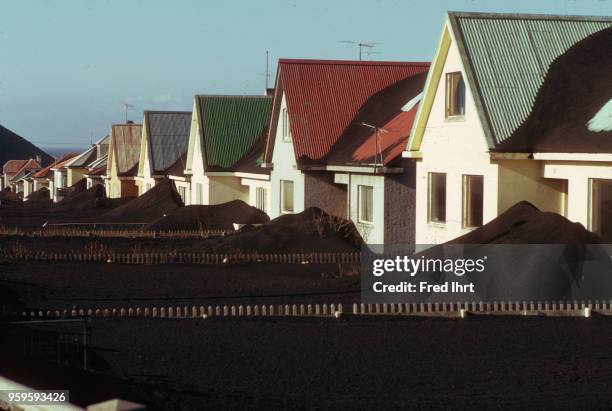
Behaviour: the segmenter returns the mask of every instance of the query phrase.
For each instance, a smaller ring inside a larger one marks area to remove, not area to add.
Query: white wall
[[[199,124],[195,121],[192,125],[190,136],[190,140],[194,138],[193,147],[193,154],[191,168],[192,175],[190,179],[191,183],[191,197],[190,204],[206,204],[210,204],[210,195],[209,178],[205,175],[203,154],[202,149],[202,144],[200,134]],[[197,184],[202,184],[202,202],[198,203],[197,198]],[[197,119],[195,114],[193,116],[193,121]],[[195,113],[195,105],[194,107],[194,113]]]
[[[465,72],[457,49],[452,41],[443,70],[421,144],[422,160],[417,162],[416,201],[416,244],[436,244],[448,241],[469,231],[462,227],[462,174],[484,175],[484,189],[483,220],[485,224],[496,216],[498,211],[497,185],[498,181],[497,165],[491,163],[485,137],[469,86],[466,82],[466,96],[465,117],[461,120],[445,120],[445,73],[461,71],[465,82],[466,80]],[[446,223],[428,223],[428,175],[431,172],[447,173]]]
[[[385,225],[384,216],[384,176],[379,176],[364,174],[350,174],[347,176],[349,187],[347,194],[349,202],[349,217],[354,223],[366,243],[371,244],[384,244],[384,229]],[[359,199],[358,188],[360,185],[373,187],[373,219],[372,223],[359,222]]]
[[[261,210],[269,214],[271,202],[271,182],[264,180],[253,179],[247,178],[241,178],[241,184],[248,187],[248,204],[251,206],[256,207],[256,188],[263,188],[265,191],[265,210]]]
[[[591,212],[591,183],[590,179],[607,179],[612,180],[612,163],[600,162],[583,162],[561,161],[546,161],[544,164],[544,169],[543,173],[545,178],[556,179],[566,179],[568,182],[567,192],[568,197],[567,202],[567,218],[572,221],[580,223],[591,230],[590,218]]]
[[[285,180],[293,181],[294,185],[294,213],[298,213],[304,211],[304,175],[298,170],[294,151],[292,141],[283,141],[282,130],[282,115],[279,115],[272,159],[273,167],[270,178],[271,193],[270,197],[271,201],[268,214],[272,218],[276,218],[281,214],[280,181]],[[280,114],[286,106],[284,93],[281,101]]]

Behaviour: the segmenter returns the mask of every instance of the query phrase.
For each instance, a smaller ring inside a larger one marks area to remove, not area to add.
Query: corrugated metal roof
[[[427,73],[423,73],[419,75],[411,76],[384,89],[367,100],[331,150],[327,158],[327,165],[389,165],[399,158],[406,145],[418,109]],[[378,136],[372,126],[379,129]]]
[[[28,161],[29,160],[9,160],[4,164],[3,169],[3,174],[8,175],[12,175],[18,172]]]
[[[454,29],[456,38],[464,52],[464,63],[475,81],[477,104],[483,106],[485,123],[492,144],[496,145],[508,138],[519,125],[526,119],[533,105],[536,96],[551,63],[576,43],[592,34],[612,26],[612,18],[572,16],[520,15],[508,14],[449,13],[449,18]]]
[[[319,160],[326,155],[353,120],[359,110],[369,98],[395,83],[415,75],[427,72],[430,63],[420,62],[393,62],[310,60],[290,60],[280,59],[278,71],[278,81],[282,83],[274,97],[279,99],[284,91],[287,104],[291,132],[296,158],[301,159]],[[274,118],[271,124],[277,124],[278,112],[280,105],[275,103]],[[269,140],[273,143],[276,130],[271,130]],[[269,143],[267,155],[270,162],[271,147]]]
[[[512,136],[496,147],[496,151],[505,152],[515,152],[600,153],[612,153],[612,27],[591,36],[575,45],[551,64],[548,73],[535,101],[533,109],[524,123],[514,132]],[[593,128],[593,119],[604,120],[601,127]]]
[[[51,164],[34,174],[33,178],[47,178],[52,177],[53,173],[51,169],[55,167],[59,164],[63,163],[77,155],[77,153],[68,153],[61,156],[55,161]]]
[[[65,166],[70,167],[84,167],[86,166],[97,158],[96,154],[97,150],[96,146],[94,145],[84,152],[79,155],[71,161]]]
[[[31,171],[34,170],[38,171],[41,167],[39,163],[35,160],[33,159],[29,159],[22,166],[15,174],[11,179],[11,181],[15,182],[23,178],[27,174]]]
[[[146,111],[145,114],[148,130],[149,144],[149,152],[151,156],[151,166],[153,172],[163,172],[175,164],[180,157],[187,151],[192,112]]]
[[[132,174],[139,161],[140,147],[142,136],[142,125],[138,124],[120,124],[112,126],[111,133],[111,143],[113,146],[113,155],[116,159],[117,171],[118,175]]]
[[[198,96],[200,105],[205,157],[207,168],[219,168],[228,169],[235,165],[260,139],[264,138],[267,129],[272,98],[268,96],[221,96],[205,95]]]

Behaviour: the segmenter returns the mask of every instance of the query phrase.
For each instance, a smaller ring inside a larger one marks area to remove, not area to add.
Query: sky
[[[364,59],[399,61],[430,61],[434,55],[446,11],[467,11],[595,15],[612,16],[612,0],[369,0],[365,1],[331,0],[286,1],[274,0],[214,1],[182,0],[0,0],[0,124],[40,146],[54,149],[83,147],[107,134],[111,124],[125,121],[125,102],[133,106],[128,113],[130,120],[141,123],[143,109],[192,110],[193,94],[263,94],[265,83],[266,49],[269,54],[272,87],[278,58],[357,59],[357,46],[342,41],[377,43],[372,54],[364,54]]]

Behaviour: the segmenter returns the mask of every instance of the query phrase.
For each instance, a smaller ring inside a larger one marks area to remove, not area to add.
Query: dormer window
[[[288,112],[286,108],[282,108],[282,132],[283,140],[288,142],[291,141],[291,133],[290,129],[289,122]]]
[[[446,73],[446,119],[461,118],[465,115],[465,84],[463,80],[461,72],[454,72],[450,73]]]

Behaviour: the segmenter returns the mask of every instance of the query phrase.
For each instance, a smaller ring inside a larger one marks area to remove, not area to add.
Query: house
[[[89,189],[96,185],[104,185],[105,183],[104,178],[106,174],[106,169],[108,158],[108,154],[91,163],[90,164],[88,169],[84,176],[86,180],[86,185],[87,189]]]
[[[540,89],[529,117],[509,138],[496,147],[496,156],[525,156],[538,165],[543,186],[551,182],[562,181],[565,189],[562,211],[569,220],[579,223],[601,236],[607,243],[612,242],[612,52],[612,27],[588,36],[574,45],[551,64],[543,84]]]
[[[266,212],[269,201],[269,172],[260,167],[272,100],[271,96],[261,95],[239,95],[235,96],[223,95],[197,95],[195,97],[186,164],[185,175],[189,176],[191,185],[189,204],[217,204],[233,200],[242,200]]]
[[[41,168],[40,164],[41,158],[39,157],[36,159],[32,159],[26,160],[18,170],[14,174],[10,179],[9,184],[12,188],[13,192],[17,193],[23,198],[30,193],[32,188],[28,183],[26,179]]]
[[[271,197],[270,216],[273,218],[286,213],[296,213],[315,205],[333,215],[351,219],[369,244],[413,243],[414,204],[414,161],[401,158],[401,154],[409,135],[430,63],[314,60],[295,60],[281,59],[278,66],[275,93],[265,154],[264,167],[271,169]]]
[[[159,179],[168,177],[174,180],[177,189],[185,204],[188,188],[188,182],[184,175],[185,163],[190,131],[192,112],[166,111],[144,111],[142,138],[140,146],[140,152],[138,173],[136,180],[139,187],[139,194],[143,194],[154,186]]]
[[[39,165],[45,166],[53,162],[53,158],[43,151],[22,137],[10,130],[0,125],[0,191],[8,186],[9,177],[4,175],[2,169],[6,163],[14,159],[36,159],[40,157]],[[9,167],[10,168],[14,167],[15,163]],[[14,160],[17,161],[26,161],[24,160]]]
[[[52,180],[52,184],[50,186],[50,194],[54,202],[59,202],[69,193],[71,185],[68,184],[68,172],[67,165],[79,154],[77,154],[61,162],[56,162],[50,169],[53,174]]]
[[[3,165],[2,172],[2,188],[11,188],[12,189],[11,182],[13,178],[17,173],[29,160],[9,160]]]
[[[140,152],[140,147],[142,136],[142,124],[127,123],[125,124],[115,124],[111,128],[105,179],[105,185],[106,193],[109,198],[116,198],[134,196],[138,196],[138,189],[135,178],[138,172],[138,167]]]
[[[542,178],[542,164],[520,153],[499,153],[496,148],[508,139],[528,116],[551,63],[575,44],[587,37],[612,25],[611,18],[534,15],[464,13],[449,12],[447,16],[432,66],[428,75],[422,99],[404,157],[416,160],[416,242],[420,244],[443,243],[486,223],[517,202],[525,199],[543,210],[567,215],[567,180],[562,178]]]
[[[32,192],[37,191],[44,187],[49,190],[49,194],[52,200],[55,191],[54,186],[54,173],[52,169],[53,168],[62,163],[64,163],[68,160],[76,156],[78,153],[68,153],[61,156],[51,164],[39,170],[35,173],[31,175],[30,179],[32,182]]]
[[[108,135],[95,142],[89,149],[76,156],[69,162],[65,166],[67,173],[67,186],[70,187],[80,180],[84,178],[86,173],[91,169],[93,163],[97,162],[106,157],[108,153],[109,137]]]

